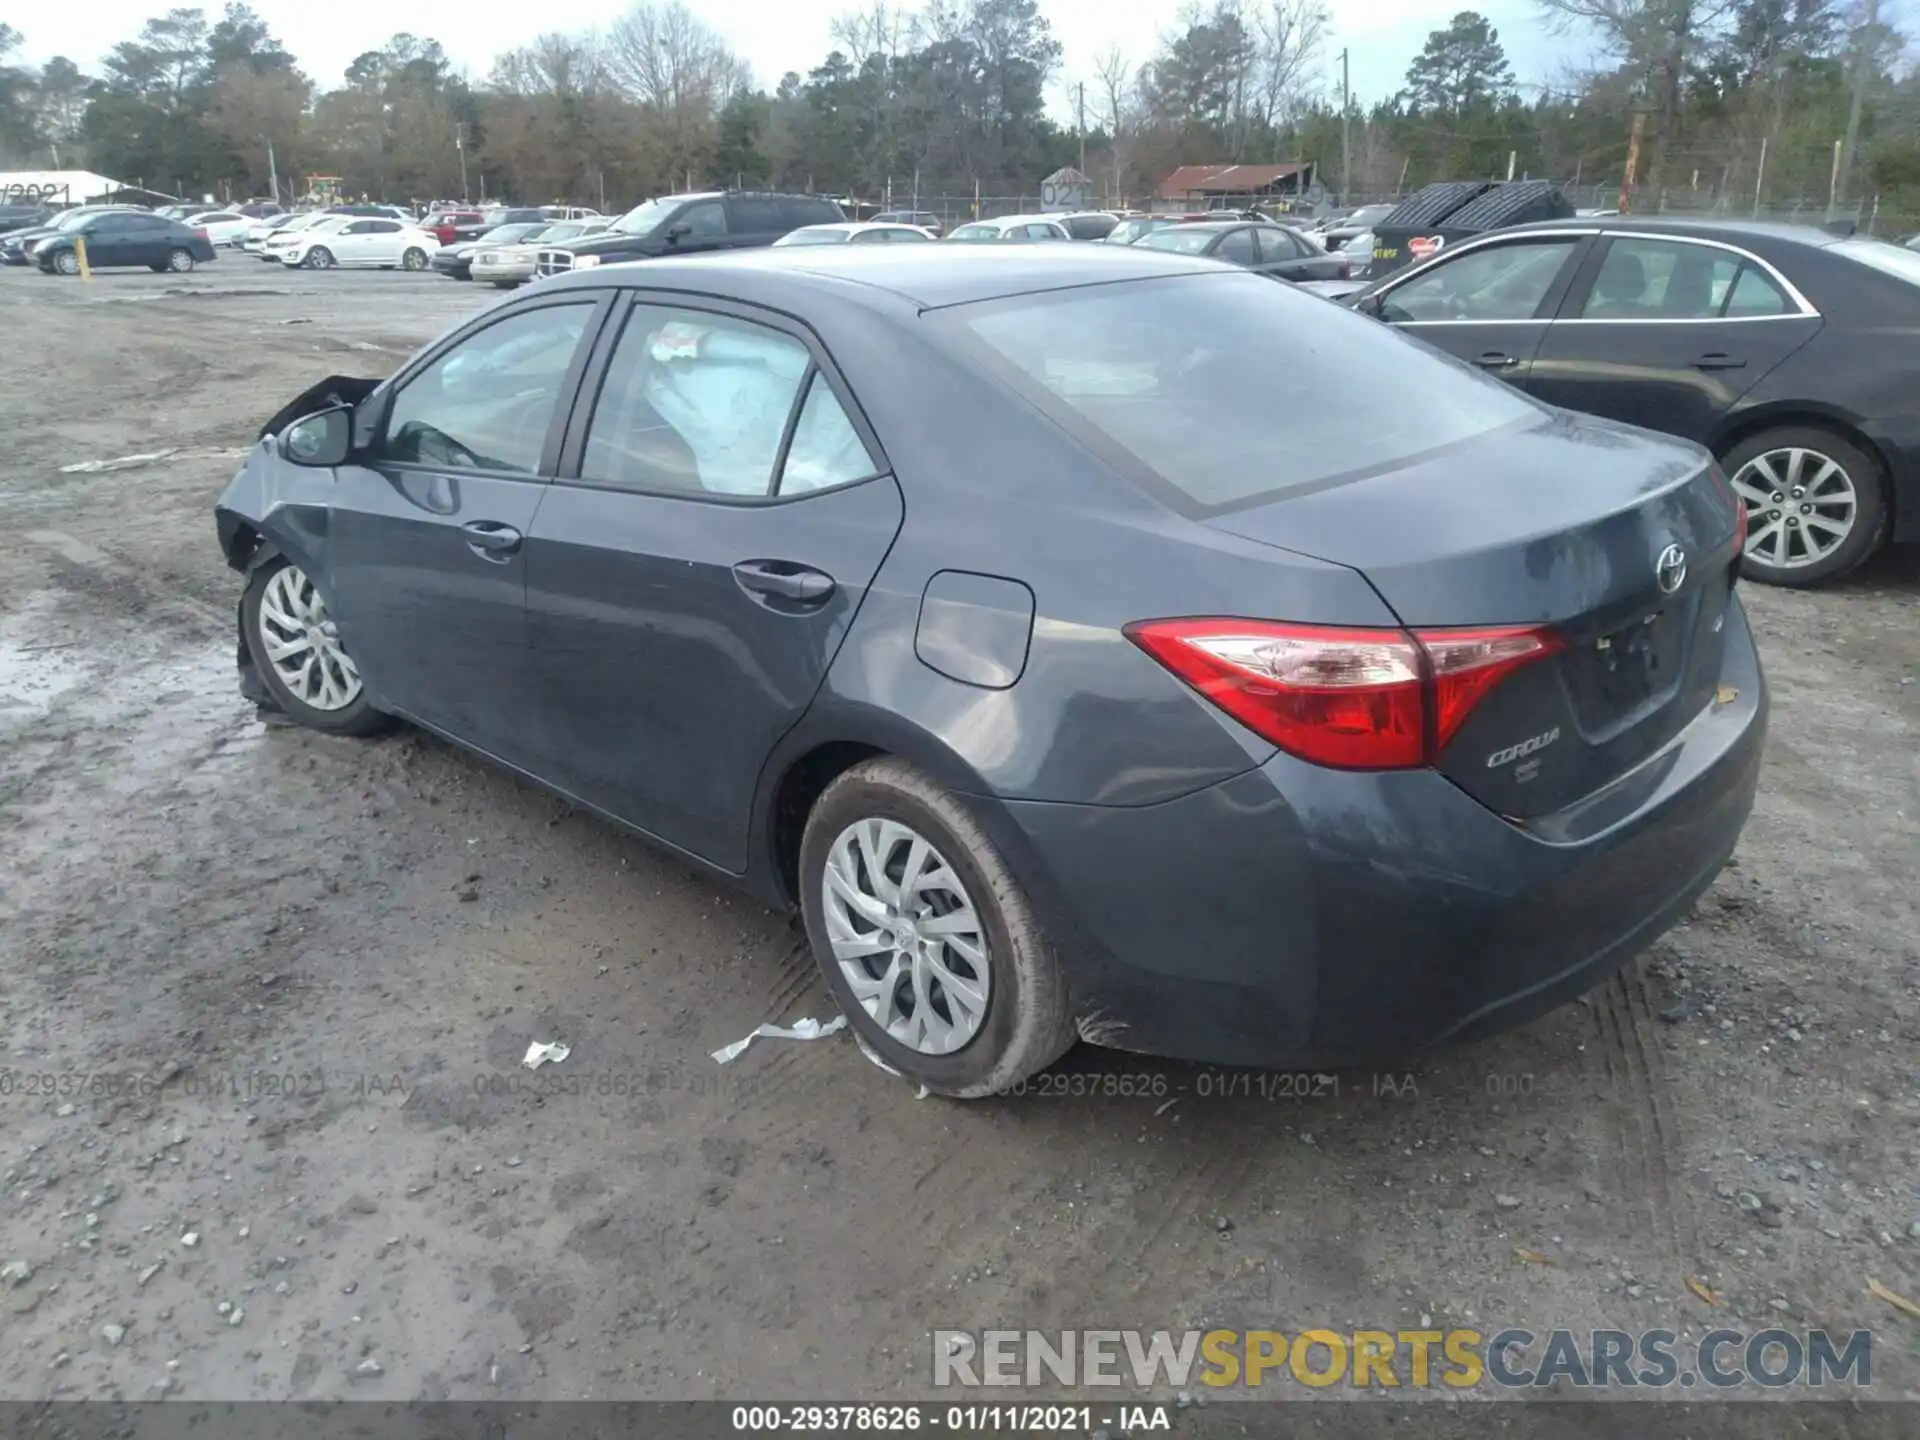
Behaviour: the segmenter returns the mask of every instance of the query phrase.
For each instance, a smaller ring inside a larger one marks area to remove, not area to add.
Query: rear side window
[[[1510,387],[1435,355],[1375,321],[1257,275],[1226,272],[1101,286],[959,308],[960,320],[1042,407],[1079,427],[1096,449],[1113,448],[1148,468],[1194,505],[1207,510],[1272,497],[1348,474],[1391,468],[1420,454],[1534,417],[1540,411]],[[1394,404],[1380,404],[1381,377],[1393,376]]]
[[[1785,295],[1770,277],[1750,264],[1742,267],[1725,301],[1724,314],[1727,318],[1748,318],[1787,315],[1794,311]]]
[[[667,307],[635,306],[625,322],[591,418],[581,469],[582,480],[634,489],[750,498],[825,488],[876,473],[866,451],[829,386],[815,375],[807,347],[784,332],[733,317]],[[801,406],[783,469],[780,452],[797,405]]]
[[[735,199],[728,202],[729,228],[736,233],[763,233],[784,229],[782,209],[775,201],[763,199]]]
[[[819,199],[801,198],[787,202],[791,224],[795,226],[839,222],[845,218],[837,205],[829,201]]]

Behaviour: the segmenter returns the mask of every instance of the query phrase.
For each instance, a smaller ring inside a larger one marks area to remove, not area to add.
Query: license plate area
[[[1573,706],[1584,727],[1602,727],[1629,717],[1655,698],[1671,692],[1681,679],[1686,652],[1686,605],[1669,606],[1596,637],[1568,655],[1564,669]]]

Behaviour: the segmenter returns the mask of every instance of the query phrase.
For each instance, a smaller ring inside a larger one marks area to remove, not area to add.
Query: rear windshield
[[[1223,270],[1219,273],[1089,287],[960,308],[972,333],[1041,390],[1036,398],[1058,402],[1203,509],[1244,504],[1354,473],[1378,470],[1536,416],[1539,409],[1508,386],[1437,355],[1377,321],[1265,277]]]
[[[1844,255],[1916,286],[1920,286],[1920,253],[1881,241],[1863,238],[1851,238],[1839,242],[1831,247],[1835,254]]]

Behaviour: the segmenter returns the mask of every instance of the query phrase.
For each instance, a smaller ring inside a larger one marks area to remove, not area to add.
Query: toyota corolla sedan
[[[948,1096],[988,1096],[1053,1061],[1079,1036],[1136,1051],[1273,1067],[1381,1063],[1519,1022],[1597,984],[1681,918],[1731,855],[1755,796],[1768,694],[1734,581],[1744,510],[1708,453],[1689,443],[1553,408],[1347,310],[1231,267],[1131,246],[801,246],[595,269],[557,278],[463,323],[381,383],[330,377],[276,414],[216,508],[219,543],[241,577],[237,655],[244,694],[317,730],[359,736],[399,719],[436,731],[775,904],[798,907],[825,978],[863,1040],[898,1071]]]

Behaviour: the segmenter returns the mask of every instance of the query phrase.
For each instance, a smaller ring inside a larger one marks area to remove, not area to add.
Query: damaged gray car
[[[1768,694],[1735,584],[1744,510],[1709,456],[1691,444],[1548,407],[1353,312],[1235,269],[1139,247],[796,247],[579,270],[472,318],[379,383],[331,376],[276,414],[216,509],[220,544],[244,582],[238,655],[245,693],[313,729],[360,736],[400,718],[440,733],[775,904],[799,908],[827,984],[865,1043],[896,1070],[942,1094],[973,1097],[1014,1090],[1081,1036],[1153,1054],[1287,1068],[1386,1063],[1526,1019],[1598,983],[1680,918],[1730,856],[1755,796]]]

